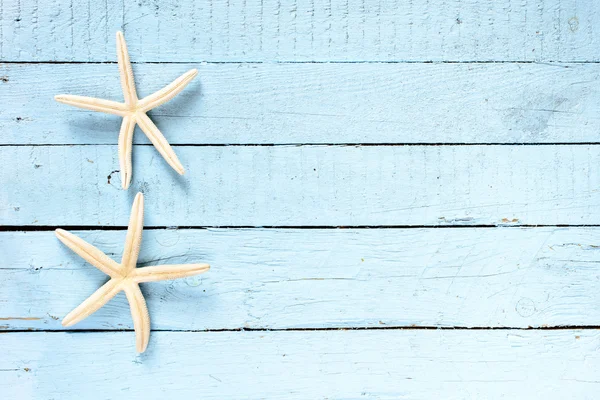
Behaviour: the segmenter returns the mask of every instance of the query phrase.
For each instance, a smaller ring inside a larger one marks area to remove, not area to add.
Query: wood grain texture
[[[594,1],[570,0],[553,0],[521,2],[502,0],[492,2],[449,0],[444,2],[383,0],[378,2],[354,0],[316,0],[312,2],[244,0],[147,1],[124,2],[120,0],[54,2],[3,0],[1,13],[0,59],[7,61],[115,61],[114,32],[122,28],[128,41],[133,60],[138,62],[191,61],[416,61],[442,60],[463,61],[513,61],[517,60],[554,61],[598,61],[600,13]]]
[[[301,226],[420,225],[543,224],[597,224],[600,220],[598,183],[600,179],[600,145],[556,146],[306,146],[176,147],[176,152],[188,172],[183,176],[176,175],[151,146],[134,146],[134,180],[127,195],[118,195],[120,187],[116,146],[50,146],[0,147],[0,225],[126,225],[133,197],[138,190],[146,194],[146,226]]]
[[[600,294],[600,147],[597,133],[600,129],[600,9],[594,0],[495,1],[355,0],[227,0],[52,1],[0,0],[0,398],[107,398],[322,398],[425,399],[440,398],[561,398],[594,399],[598,397]],[[154,331],[147,354],[136,357],[131,319],[122,295],[71,331],[61,333],[60,319],[107,279],[60,244],[47,225],[85,229],[76,233],[119,260],[131,203],[138,190],[146,194],[146,227],[140,262],[144,266],[168,263],[209,262],[213,267],[208,274],[186,280],[144,284]],[[117,151],[118,119],[55,104],[53,95],[71,93],[120,100],[114,37],[118,29],[126,33],[141,96],[160,88],[190,68],[199,68],[200,76],[179,98],[152,113],[187,170],[183,178],[174,173],[140,133],[136,134],[132,189],[121,192]],[[596,225],[593,227],[517,227],[518,225]],[[375,229],[326,229],[337,226],[380,226]]]
[[[512,327],[572,325],[594,325],[600,317],[600,228],[466,228],[462,229],[310,229],[267,229],[145,230],[139,261],[141,266],[168,264],[209,262],[212,268],[206,274],[181,280],[142,284],[152,317],[152,328],[163,330],[210,330],[243,328],[264,329],[409,326]],[[107,277],[59,243],[52,232],[2,232],[0,238],[4,250],[0,266],[0,298],[18,300],[0,303],[0,330],[61,329],[60,320],[106,281]],[[119,295],[95,314],[73,327],[77,329],[133,329],[125,295]],[[118,261],[122,252],[126,231],[84,231],[75,233]]]
[[[597,142],[600,129],[600,64],[207,64],[152,64],[134,66],[139,93],[143,96],[161,88],[188,69],[199,68],[199,77],[174,100],[150,113],[171,144],[288,143],[519,143]],[[116,144],[120,118],[76,109],[54,102],[54,95],[64,93],[85,95],[122,101],[117,65],[111,64],[5,64],[0,66],[0,101],[4,106],[0,113],[1,144]],[[140,131],[135,136],[135,143],[150,143]]]
[[[153,334],[149,349],[143,356],[135,356],[132,350],[133,341],[129,332],[113,333],[17,333],[0,335],[0,347],[4,349],[0,364],[0,378],[6,398],[101,399],[127,397],[158,399],[174,393],[181,399],[268,398],[304,399],[310,398],[347,399],[432,399],[445,392],[447,398],[482,398],[489,399],[520,398],[563,398],[596,399],[599,387],[597,372],[600,367],[599,332],[586,330],[534,331],[446,331],[332,331],[310,332],[222,332],[196,333],[158,332]]]

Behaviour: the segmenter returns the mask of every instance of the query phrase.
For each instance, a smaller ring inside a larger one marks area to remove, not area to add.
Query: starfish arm
[[[116,34],[117,50],[118,63],[121,81],[121,83],[126,105],[132,106],[138,101],[132,69],[126,43],[122,32],[118,31]]]
[[[102,99],[83,96],[71,95],[56,95],[55,100],[61,103],[85,109],[112,114],[121,116],[125,116],[129,114],[129,112],[125,104],[109,100]]]
[[[209,264],[184,264],[180,265],[166,265],[138,268],[133,271],[133,275],[132,277],[135,282],[148,282],[166,280],[170,280],[192,276],[204,273],[210,269]]]
[[[196,69],[188,71],[179,77],[173,82],[162,89],[140,100],[138,104],[140,111],[145,112],[161,105],[169,101],[179,93],[197,76],[198,72]]]
[[[86,261],[97,268],[101,271],[113,278],[122,276],[121,270],[121,266],[97,248],[78,237],[62,229],[56,229],[55,233],[58,239]]]
[[[146,349],[149,341],[150,331],[150,318],[146,303],[138,284],[130,284],[125,287],[125,292],[129,302],[136,336],[136,348],[138,353],[143,353]]]
[[[125,116],[123,119],[120,131],[118,143],[118,150],[120,166],[122,188],[127,190],[131,182],[132,174],[132,163],[131,159],[133,140],[133,134],[135,126],[135,119],[131,116]]]
[[[121,264],[125,272],[131,271],[135,268],[139,254],[142,238],[144,210],[144,202],[143,195],[141,192],[136,195],[132,206],[124,250]]]
[[[62,322],[62,326],[69,327],[83,320],[98,310],[110,300],[119,292],[122,290],[120,279],[111,279],[101,287],[64,318]]]
[[[136,121],[140,127],[170,166],[181,175],[183,175],[185,171],[177,156],[165,138],[156,126],[145,113],[139,113]]]

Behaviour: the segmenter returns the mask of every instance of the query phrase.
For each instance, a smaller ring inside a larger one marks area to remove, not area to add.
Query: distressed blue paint
[[[186,170],[185,176],[178,176],[159,155],[153,146],[134,147],[134,173],[130,191],[122,193],[118,177],[117,146],[76,146],[0,147],[0,185],[7,190],[0,199],[1,208],[0,223],[12,225],[103,225],[126,226],[135,191],[145,191],[146,224],[154,226],[329,226],[427,225],[434,226],[503,224],[507,220],[514,224],[542,225],[563,224],[597,224],[600,219],[600,193],[597,189],[600,178],[600,146],[318,146],[201,146],[180,146],[175,149]],[[14,160],[19,160],[17,173],[12,169]],[[29,188],[24,191],[22,182],[28,182]]]
[[[320,61],[539,61],[599,61],[598,42],[600,31],[600,11],[595,0],[493,1],[467,1],[383,0],[374,2],[365,0],[330,0],[296,1],[230,0],[225,2],[212,0],[178,1],[73,0],[69,2],[24,1],[4,0],[1,23],[3,38],[0,59],[11,61],[115,61],[114,32],[122,28],[136,61],[172,62],[177,61]]]
[[[600,64],[384,64],[190,64],[150,64],[134,65],[138,91],[141,96],[151,94],[191,68],[199,68],[199,75],[186,90],[168,103],[152,111],[153,119],[171,144],[290,143],[524,143],[595,142],[600,130],[600,92],[596,89],[600,83]],[[54,102],[52,97],[58,93],[79,94],[123,101],[116,64],[7,64],[0,67],[0,74],[7,82],[0,81],[0,104],[11,103],[11,108],[0,114],[0,144],[115,144],[121,118],[85,111]],[[144,134],[135,136],[136,143],[149,143]]]
[[[600,228],[524,228],[466,229],[316,229],[273,229],[145,230],[139,261],[142,266],[170,263],[209,262],[212,266],[210,273],[181,281],[142,284],[151,314],[153,330],[262,329],[421,326],[515,327],[571,325],[594,325],[600,318],[600,281],[589,278],[600,274]],[[5,232],[0,235],[0,242],[14,251],[0,261],[0,282],[11,282],[11,285],[0,285],[0,297],[21,299],[0,307],[0,317],[23,316],[36,319],[8,319],[0,322],[0,330],[61,330],[60,320],[108,279],[104,274],[82,260],[59,242],[52,232]],[[125,295],[113,300],[91,317],[76,325],[73,329],[133,329]],[[84,231],[75,233],[95,245],[115,259],[120,260],[126,231]]]
[[[349,331],[296,332],[154,332],[147,352],[140,356],[133,355],[133,332],[91,333],[21,333],[0,335],[3,356],[0,360],[0,380],[7,398],[107,399],[124,397],[158,399],[175,395],[180,399],[279,398],[302,400],[308,398],[355,399],[432,399],[440,397],[465,399],[544,398],[560,398],[594,399],[598,389],[597,372],[600,368],[600,354],[597,350],[600,333],[588,330],[530,331]]]
[[[0,344],[0,384],[5,398],[69,398],[164,397],[164,391],[179,398],[438,398],[441,393],[450,398],[535,398],[597,398],[598,336],[595,330],[368,330],[291,332],[290,328],[371,328],[395,326],[522,327],[598,324],[598,229],[581,227],[521,229],[504,225],[599,224],[600,155],[598,146],[600,7],[593,0],[497,1],[424,1],[286,0],[174,1],[0,1],[0,61],[0,70],[0,223],[34,230],[41,225],[125,226],[136,189],[147,195],[147,225],[250,225],[252,229],[159,229],[147,232],[141,259],[149,265],[164,257],[176,262],[209,261],[214,268],[198,280],[146,285],[154,328],[178,332],[155,331],[147,354],[134,355],[132,332],[110,332],[131,327],[123,299],[116,299],[78,327],[108,332],[58,333],[58,320],[105,279],[58,244],[51,231],[0,233],[0,331]],[[119,99],[118,77],[115,62],[114,31],[124,29],[142,95],[163,86],[188,68],[200,68],[196,83],[153,116],[173,144],[275,143],[295,146],[263,147],[175,146],[189,173],[182,178],[174,175],[150,146],[135,146],[132,191],[119,190],[116,154],[117,120],[59,105],[51,97],[64,92]],[[267,225],[441,225],[447,229],[420,228],[355,230],[313,229],[260,229]],[[124,231],[89,230],[80,235],[117,258]],[[558,143],[554,146],[342,146],[346,143]],[[201,332],[249,327],[284,330],[273,332]],[[83,61],[91,64],[35,64],[39,61]],[[499,226],[494,228],[456,228],[482,224]],[[426,64],[422,61],[462,62]]]

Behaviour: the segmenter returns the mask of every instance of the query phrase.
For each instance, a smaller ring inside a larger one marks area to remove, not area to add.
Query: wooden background
[[[226,1],[0,0],[0,396],[7,399],[203,398],[388,399],[596,398],[600,387],[600,5],[596,0],[429,0],[230,0]],[[146,228],[140,258],[141,266],[168,263],[210,262],[210,273],[185,280],[144,284],[154,330],[147,353],[136,355],[128,304],[122,294],[88,319],[68,330],[59,321],[107,279],[59,243],[52,232],[57,226],[73,231],[115,258],[120,258],[131,202],[137,190],[146,195]],[[188,171],[182,178],[173,172],[139,131],[135,137],[133,182],[129,191],[120,190],[116,144],[120,119],[54,103],[54,94],[71,93],[121,100],[114,36],[117,29],[125,32],[141,97],[154,92],[190,68],[199,68],[199,78],[177,98],[151,113]]]

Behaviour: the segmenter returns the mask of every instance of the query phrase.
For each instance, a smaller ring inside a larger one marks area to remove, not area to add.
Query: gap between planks
[[[600,224],[539,224],[535,225],[527,224],[517,224],[505,223],[507,224],[473,225],[346,225],[342,226],[316,225],[304,225],[300,226],[288,225],[254,226],[172,226],[144,226],[144,230],[196,230],[219,229],[286,229],[295,230],[299,229],[314,230],[331,229],[329,230],[342,229],[455,229],[459,228],[480,229],[513,228],[589,228],[600,227]],[[66,225],[55,226],[39,225],[0,225],[0,232],[25,232],[52,231],[60,228],[75,231],[91,231],[95,230],[104,231],[123,231],[127,230],[128,226],[120,226],[104,225],[100,226],[90,225]]]
[[[565,61],[557,60],[537,61],[515,60],[474,60],[470,61],[450,60],[407,60],[385,61],[371,60],[349,61],[338,60],[336,61],[295,61],[291,60],[253,61],[234,60],[232,61],[151,61],[139,62],[131,61],[131,64],[141,65],[146,64],[195,64],[210,65],[233,64],[535,64],[546,65],[577,64],[599,64],[600,61],[589,61],[583,60]],[[96,65],[105,64],[118,64],[115,61],[29,61],[0,60],[0,64],[21,64],[25,65],[30,64],[86,64]]]
[[[397,331],[424,330],[463,331],[549,331],[572,330],[600,330],[600,326],[592,325],[558,325],[556,326],[526,327],[492,327],[478,326],[474,327],[458,326],[395,326],[373,327],[325,327],[283,328],[244,328],[222,329],[189,330],[181,329],[151,329],[152,332],[170,332],[193,333],[230,332],[301,332],[324,331],[383,331],[392,330]],[[54,330],[32,329],[20,329],[18,330],[10,330],[0,331],[0,334],[15,333],[38,333],[42,332],[51,333],[103,333],[126,332],[133,332],[133,329],[62,329]]]
[[[591,146],[600,145],[600,142],[554,142],[550,143],[542,142],[449,142],[439,142],[423,143],[419,142],[409,143],[354,143],[350,142],[346,143],[313,143],[308,142],[304,143],[219,143],[215,144],[207,143],[172,143],[170,147],[304,147],[302,146],[311,147],[439,147],[486,146]],[[0,147],[65,147],[88,146],[114,146],[114,143],[100,143],[96,144],[92,143],[81,144],[63,143],[51,143],[47,144],[0,144]],[[133,146],[155,146],[151,143],[137,143]]]

